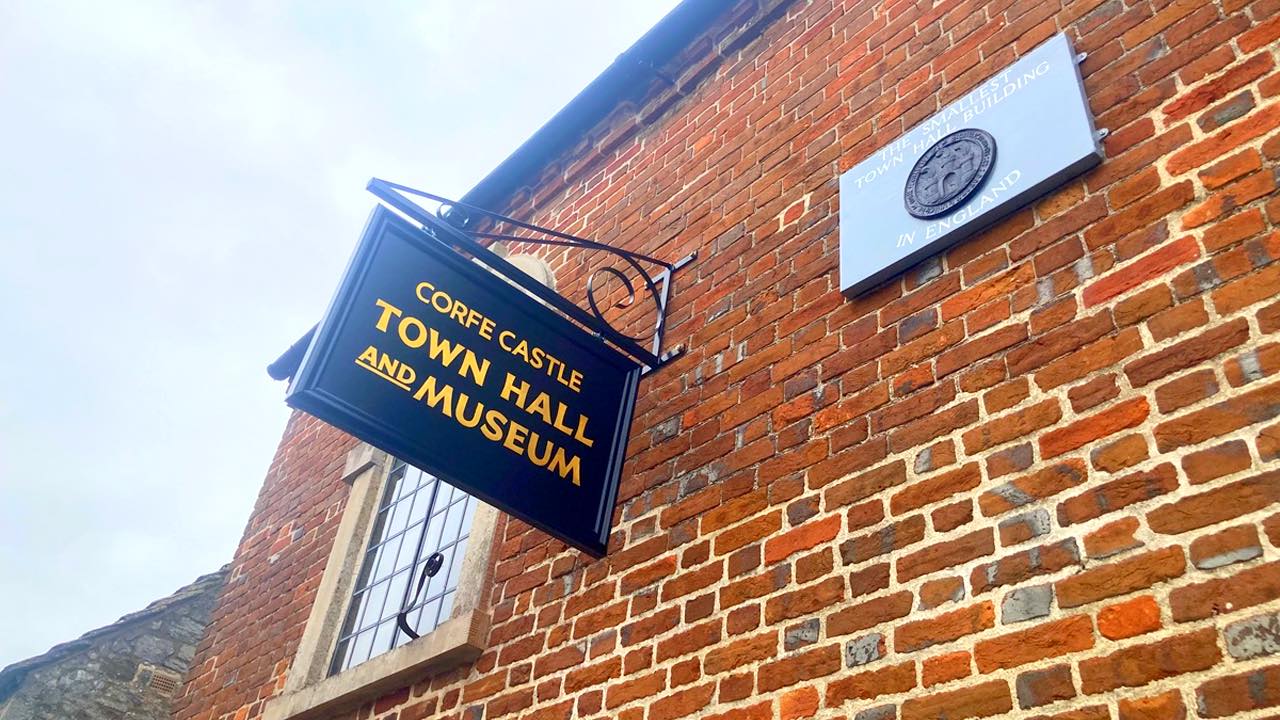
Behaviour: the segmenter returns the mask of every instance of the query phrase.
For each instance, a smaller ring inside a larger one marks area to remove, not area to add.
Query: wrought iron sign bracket
[[[479,207],[374,177],[366,188],[385,203],[419,225],[430,236],[477,260],[526,292],[586,328],[589,332],[611,344],[645,368],[644,373],[653,371],[681,355],[685,347],[679,346],[664,351],[663,345],[671,286],[675,273],[697,258],[696,252],[671,262],[524,222]],[[585,290],[587,310],[539,282],[484,245],[481,240],[503,241],[604,252],[613,255],[624,266],[605,265],[593,270],[587,281]],[[608,307],[617,310],[628,308],[636,301],[637,290],[633,274],[653,301],[656,319],[652,332],[631,336],[615,327],[605,316],[597,299],[597,278],[603,275],[620,282],[625,290],[625,297]],[[414,197],[438,203],[434,211],[423,206]]]

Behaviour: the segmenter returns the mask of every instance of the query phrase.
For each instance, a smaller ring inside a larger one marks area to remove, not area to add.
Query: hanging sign
[[[840,176],[840,286],[849,297],[869,289],[918,262],[970,236],[1094,165],[1102,158],[1074,52],[1065,35],[1059,34]]]
[[[596,557],[605,555],[641,367],[484,267],[459,255],[444,243],[381,206],[375,210],[344,277],[288,391],[288,403],[446,481]]]

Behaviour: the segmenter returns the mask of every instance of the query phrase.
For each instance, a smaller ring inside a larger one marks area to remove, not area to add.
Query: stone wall
[[[160,720],[170,718],[172,700],[193,658],[226,575],[225,570],[201,578],[189,586],[139,612],[126,616],[113,625],[93,631],[73,642],[57,646],[44,655],[14,664],[0,671],[0,720]]]
[[[736,3],[638,102],[626,104],[510,202],[509,214],[667,259],[700,253],[676,278],[667,342],[689,352],[643,379],[608,558],[596,561],[515,520],[498,524],[488,649],[468,667],[420,677],[349,712],[379,720],[535,718],[834,718],[925,720],[1000,716],[1092,720],[1231,716],[1280,706],[1280,424],[1280,240],[1275,161],[1280,157],[1280,4],[1275,0],[794,1]],[[1084,53],[1085,88],[1099,126],[1109,128],[1104,163],[993,227],[851,301],[837,291],[837,176],[847,169],[1060,30]],[[284,685],[345,495],[338,476],[349,442],[306,417],[294,416],[235,562],[236,589],[220,606],[178,719],[255,719]],[[563,295],[579,299],[593,262],[586,253],[546,252]]]

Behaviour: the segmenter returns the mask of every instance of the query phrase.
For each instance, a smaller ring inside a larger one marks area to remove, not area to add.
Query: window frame
[[[269,701],[264,709],[263,720],[304,720],[346,710],[432,674],[475,661],[485,649],[491,618],[483,602],[498,516],[498,510],[480,501],[475,512],[450,618],[420,637],[333,675],[328,674],[378,512],[379,504],[395,461],[388,454],[361,442],[348,453],[342,478],[351,488],[326,566],[299,645],[292,662],[282,693]]]

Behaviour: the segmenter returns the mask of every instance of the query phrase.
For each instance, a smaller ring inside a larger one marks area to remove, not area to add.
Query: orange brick
[[[1103,607],[1098,614],[1098,630],[1105,638],[1116,640],[1132,637],[1154,631],[1161,627],[1160,610],[1154,598],[1148,594],[1123,602]]]

